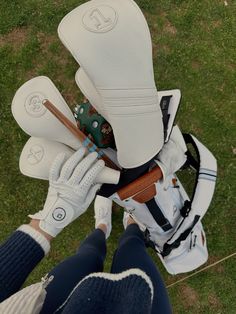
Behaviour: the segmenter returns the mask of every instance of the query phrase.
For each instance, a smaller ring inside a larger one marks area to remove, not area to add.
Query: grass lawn
[[[137,0],[147,18],[153,37],[155,74],[158,90],[179,88],[182,92],[182,102],[177,121],[183,131],[193,133],[210,148],[217,158],[219,170],[217,187],[213,203],[203,221],[207,235],[209,254],[208,265],[236,251],[235,247],[236,237],[236,207],[235,159],[236,149],[236,73],[236,5],[235,1],[211,0]],[[31,179],[20,175],[18,161],[21,150],[28,137],[16,124],[11,113],[11,101],[16,90],[26,81],[37,75],[45,75],[51,78],[71,106],[82,100],[82,95],[76,86],[74,76],[78,66],[71,56],[61,44],[57,36],[57,26],[64,15],[84,1],[74,0],[18,0],[12,1],[0,0],[0,217],[0,241],[4,240],[19,225],[28,221],[27,215],[42,208],[47,193],[47,182]],[[175,313],[236,313],[236,265],[234,257],[213,268],[169,289],[169,293]],[[94,224],[93,210],[91,207],[87,213],[69,227],[53,242],[51,252],[29,277],[27,283],[36,282],[56,264],[64,258],[74,252],[78,245],[92,229]],[[106,270],[108,270],[118,237],[122,231],[122,212],[116,206],[113,217],[113,232],[108,242],[108,251]],[[155,261],[161,270],[167,286],[185,276],[171,276],[163,269],[157,257],[153,255]]]

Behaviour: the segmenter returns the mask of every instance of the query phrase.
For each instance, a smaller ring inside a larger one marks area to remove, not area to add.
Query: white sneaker
[[[126,211],[124,211],[123,220],[123,225],[125,230],[127,227],[127,225],[129,218],[132,218],[137,224],[139,226],[140,230],[144,232],[146,230],[146,226],[139,221],[137,219],[133,214]]]
[[[111,217],[112,215],[112,200],[109,199],[98,195],[97,194],[94,205],[95,217],[95,228],[99,227],[98,226],[98,225],[103,224],[107,226],[106,239],[109,237],[112,229]]]

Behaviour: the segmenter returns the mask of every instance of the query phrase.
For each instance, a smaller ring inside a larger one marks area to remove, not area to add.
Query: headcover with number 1
[[[59,38],[83,68],[95,86],[102,98],[103,108],[114,132],[118,155],[118,161],[123,168],[135,168],[149,161],[161,150],[164,140],[162,116],[155,84],[152,59],[152,47],[151,38],[148,26],[143,14],[134,1],[130,0],[92,0],[78,7],[64,17],[58,28]],[[152,140],[155,133],[155,142]]]

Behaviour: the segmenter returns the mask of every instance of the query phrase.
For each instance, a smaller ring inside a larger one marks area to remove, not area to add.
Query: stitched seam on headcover
[[[153,110],[148,112],[134,113],[122,113],[124,114],[118,113],[120,114],[116,113],[109,113],[109,116],[111,117],[115,116],[114,117],[118,116],[116,117],[121,117],[121,116],[125,118],[133,117],[142,115],[143,116],[148,115],[146,116],[151,115],[154,113],[156,113],[158,112]]]
[[[107,101],[107,100],[104,101],[104,105],[108,110],[109,114],[116,115],[122,115],[143,114],[151,112],[158,112],[159,108],[156,99],[152,99],[152,101],[145,102],[140,100],[135,103],[133,102],[128,102],[123,99],[121,101],[120,99],[120,104],[116,103],[114,106],[114,104],[111,100]]]

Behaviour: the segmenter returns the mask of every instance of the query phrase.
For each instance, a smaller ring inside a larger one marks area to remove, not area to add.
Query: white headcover
[[[77,71],[75,77],[76,84],[77,84],[83,94],[90,102],[95,109],[109,122],[109,116],[105,110],[101,96],[92,82],[84,70],[80,67]],[[158,93],[159,107],[162,97],[167,96],[171,96],[168,112],[170,116],[168,123],[167,131],[167,135],[165,141],[166,142],[168,141],[172,130],[177,112],[180,104],[181,94],[180,90],[176,89],[175,90],[159,91]],[[159,118],[157,122],[159,124]],[[158,133],[157,136],[158,139]]]
[[[80,141],[74,136],[70,132],[56,117],[43,106],[43,100],[46,99],[50,100],[69,120],[76,125],[75,119],[70,109],[60,93],[50,79],[44,76],[40,76],[30,80],[21,86],[17,91],[12,102],[12,112],[15,119],[21,128],[28,134],[32,136],[46,138],[44,139],[54,140],[65,144],[76,150],[81,146]]]
[[[109,117],[103,106],[103,101],[101,96],[91,80],[90,79],[84,70],[80,67],[76,73],[75,78],[76,83],[85,97],[88,99],[91,104],[97,111],[100,114],[109,122]]]
[[[49,178],[49,173],[51,165],[54,160],[59,153],[65,152],[68,158],[73,154],[73,150],[67,146],[61,143],[44,139],[43,138],[31,137],[27,142],[22,150],[19,162],[19,165],[21,173],[27,176],[39,179],[48,180]]]
[[[49,178],[49,174],[52,163],[58,154],[62,152],[66,153],[66,157],[69,158],[74,152],[72,149],[65,145],[54,141],[50,141],[42,138],[31,137],[27,142],[24,147],[20,156],[19,165],[21,173],[27,176],[39,179],[48,180]],[[99,173],[96,183],[118,184],[120,176],[120,172],[107,167],[103,167],[105,168]]]
[[[71,12],[63,19],[58,28],[59,37],[85,71],[102,98],[103,110],[107,113],[107,117],[113,129],[118,153],[118,162],[125,168],[131,168],[140,166],[156,155],[162,147],[164,139],[162,115],[159,105],[154,79],[152,59],[152,46],[150,34],[146,21],[141,11],[133,0],[92,0],[78,7]],[[155,141],[152,140],[155,133]]]

